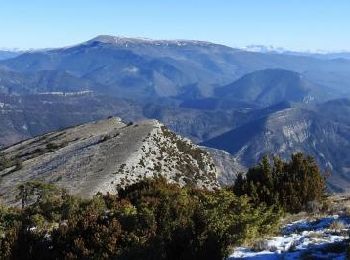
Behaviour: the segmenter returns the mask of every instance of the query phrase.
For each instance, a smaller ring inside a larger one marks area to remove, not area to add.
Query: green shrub
[[[273,158],[273,163],[266,157],[256,166],[248,170],[246,176],[239,174],[233,187],[234,194],[240,195],[248,195],[256,205],[263,203],[269,206],[276,206],[281,207],[288,212],[295,213],[305,210],[310,209],[310,203],[317,204],[323,202],[326,192],[325,180],[313,158],[299,153],[292,155],[291,161],[284,161],[277,157]]]
[[[113,258],[120,259],[224,259],[231,251],[233,246],[250,241],[255,238],[273,232],[278,226],[280,214],[272,209],[264,206],[254,207],[245,196],[238,197],[227,189],[212,191],[203,190],[171,184],[161,177],[153,179],[145,179],[120,190],[118,195],[103,195],[99,194],[88,200],[83,200],[67,194],[63,191],[50,185],[36,182],[27,183],[19,187],[19,200],[24,200],[23,209],[14,211],[9,209],[3,210],[1,221],[1,226],[5,227],[6,233],[0,241],[1,249],[1,256],[18,259],[62,259],[66,258],[107,259]]]

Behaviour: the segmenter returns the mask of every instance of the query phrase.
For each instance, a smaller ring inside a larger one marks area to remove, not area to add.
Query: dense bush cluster
[[[265,207],[252,207],[248,198],[235,196],[232,192],[224,189],[217,191],[207,191],[186,187],[182,188],[175,184],[169,184],[162,177],[154,180],[144,180],[119,191],[119,195],[96,195],[92,200],[82,200],[50,185],[37,183],[30,183],[20,186],[18,198],[22,201],[23,209],[1,208],[0,213],[0,234],[1,258],[30,259],[48,259],[79,258],[104,259],[108,258],[127,259],[221,259],[228,255],[232,246],[248,241],[255,237],[269,233],[276,229],[280,213]]]
[[[264,157],[260,164],[252,168],[250,168],[245,176],[239,175],[233,187],[234,193],[239,196],[244,195],[248,195],[256,205],[263,203],[269,206],[277,206],[282,208],[288,212],[295,213],[303,210],[307,210],[309,205],[316,204],[321,204],[325,197],[326,187],[324,178],[321,174],[318,166],[312,157],[305,156],[301,153],[297,153],[292,156],[290,161],[283,161],[278,157],[274,157],[272,164],[268,157]]]

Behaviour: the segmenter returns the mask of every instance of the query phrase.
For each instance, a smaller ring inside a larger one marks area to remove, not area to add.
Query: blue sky
[[[350,0],[194,0],[23,0],[0,0],[0,47],[37,48],[63,46],[85,41],[99,34],[105,34],[162,39],[189,39],[206,40],[221,43],[232,46],[244,46],[252,44],[272,45],[297,50],[339,50],[343,49],[350,50]]]

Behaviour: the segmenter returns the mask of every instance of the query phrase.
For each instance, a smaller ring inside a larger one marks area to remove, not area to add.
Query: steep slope
[[[293,102],[309,102],[320,98],[319,94],[321,87],[306,80],[301,74],[291,71],[279,69],[265,69],[267,70],[256,71],[248,74],[233,83],[223,87],[217,88],[215,91],[217,97],[232,101],[243,102],[261,105],[262,106],[270,106],[284,101]]]
[[[224,187],[227,186],[233,185],[236,178],[239,173],[244,173],[248,169],[241,165],[240,159],[233,156],[233,155],[225,151],[207,147],[202,146],[201,148],[204,149],[209,152],[209,153],[213,159],[215,164],[218,171],[217,179],[219,184]]]
[[[334,191],[349,191],[350,175],[349,167],[350,163],[350,120],[348,115],[350,114],[350,104],[349,100],[335,100],[309,108],[288,108],[283,110],[250,122],[244,125],[203,143],[203,145],[227,151],[234,155],[245,166],[250,166],[256,163],[264,154],[277,154],[287,159],[291,153],[300,151],[314,156],[324,170],[331,175],[327,180],[330,188]]]
[[[16,165],[1,171],[1,195],[6,202],[13,203],[15,188],[21,183],[32,180],[42,180],[56,184],[67,189],[72,193],[87,197],[91,196],[98,192],[107,193],[116,193],[118,187],[127,185],[145,177],[155,176],[160,174],[175,182],[186,183],[209,188],[217,187],[216,177],[217,171],[210,156],[205,152],[187,140],[175,135],[157,121],[153,120],[145,121],[134,124],[125,124],[118,118],[111,118],[106,120],[90,123],[48,134],[27,140],[3,150],[2,154],[8,159],[17,161]]]

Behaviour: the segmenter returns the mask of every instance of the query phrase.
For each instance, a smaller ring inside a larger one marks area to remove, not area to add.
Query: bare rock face
[[[225,151],[207,147],[204,147],[204,146],[200,148],[202,148],[209,152],[213,159],[218,172],[218,174],[217,179],[221,187],[233,185],[235,181],[238,174],[241,173],[245,173],[247,170],[247,168],[243,166],[241,162],[239,157],[235,157],[235,156]]]
[[[6,202],[13,204],[17,185],[27,181],[38,180],[53,183],[68,190],[71,194],[75,194],[85,197],[90,197],[98,192],[107,193],[116,193],[118,187],[126,186],[146,177],[162,175],[173,182],[177,182],[182,185],[190,184],[211,189],[219,186],[216,179],[218,172],[209,154],[187,140],[176,135],[156,120],[149,120],[133,124],[125,124],[118,118],[113,117],[105,120],[85,124],[23,141],[2,151],[2,155],[9,160],[18,162],[11,167],[4,169],[0,172],[0,187],[1,195]]]

